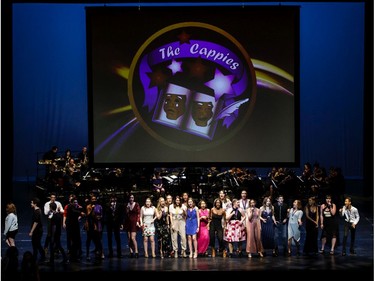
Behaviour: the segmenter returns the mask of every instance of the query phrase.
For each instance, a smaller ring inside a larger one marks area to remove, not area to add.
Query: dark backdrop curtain
[[[37,160],[41,153],[46,151],[53,145],[57,145],[62,153],[67,147],[75,151],[88,144],[88,119],[86,62],[85,4],[28,4],[13,4],[13,39],[12,43],[13,59],[13,117],[13,139],[13,176],[15,180],[32,180],[37,175]],[[365,3],[305,3],[301,2],[300,53],[300,144],[301,168],[304,162],[318,162],[327,169],[331,166],[341,167],[345,177],[362,179],[364,175],[365,95],[373,94],[365,91],[365,57]]]

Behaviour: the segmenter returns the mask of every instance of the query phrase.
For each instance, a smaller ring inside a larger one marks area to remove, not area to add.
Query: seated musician
[[[46,161],[55,161],[53,160],[57,159],[57,155],[58,147],[56,146],[52,146],[52,148],[43,155],[43,160]]]
[[[74,158],[70,158],[70,159],[68,163],[65,167],[64,184],[65,187],[71,188],[75,188],[80,186],[80,179],[79,174],[80,171],[78,167],[75,162]]]
[[[163,184],[162,178],[160,174],[160,172],[156,171],[153,176],[152,179],[153,191],[157,193],[156,194],[160,196],[162,194],[164,194],[165,190]]]
[[[71,158],[73,158],[73,157],[72,153],[70,149],[66,149],[64,155],[62,159],[63,160],[65,164],[64,166],[68,165]]]
[[[81,176],[85,176],[86,174],[89,170],[89,165],[88,148],[85,146],[84,145],[79,153],[78,153],[77,157],[79,161],[80,169]]]
[[[56,146],[52,146],[50,150],[43,154],[43,163],[47,165],[46,168],[46,179],[49,179],[50,177],[50,173],[56,170],[57,169],[57,165],[56,160],[58,158],[57,155],[58,147]]]

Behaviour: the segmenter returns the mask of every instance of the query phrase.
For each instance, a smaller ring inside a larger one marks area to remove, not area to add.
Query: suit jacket
[[[111,202],[110,202],[106,204],[105,209],[105,222],[106,224],[118,227],[123,223],[124,215],[125,213],[124,206],[122,203],[116,202],[116,203],[113,209]]]

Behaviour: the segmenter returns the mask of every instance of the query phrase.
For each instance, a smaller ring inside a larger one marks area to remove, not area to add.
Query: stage
[[[292,257],[283,256],[273,257],[271,250],[267,250],[264,258],[254,255],[249,259],[245,253],[242,257],[235,256],[230,258],[221,256],[211,257],[210,256],[194,258],[162,258],[145,258],[143,252],[143,244],[140,232],[137,237],[139,249],[139,258],[129,258],[129,251],[127,239],[125,233],[121,231],[122,254],[124,258],[108,258],[107,235],[105,228],[103,234],[103,242],[105,257],[98,262],[85,260],[85,248],[86,234],[82,230],[82,249],[84,254],[79,262],[71,262],[67,265],[63,264],[61,255],[57,256],[53,267],[44,263],[39,264],[42,280],[46,280],[50,273],[56,273],[63,277],[79,277],[85,278],[85,276],[106,278],[122,272],[135,271],[140,274],[178,272],[183,274],[206,273],[218,273],[242,271],[251,271],[250,275],[258,273],[263,276],[272,275],[284,272],[298,271],[305,276],[319,276],[323,272],[333,272],[342,273],[346,276],[361,276],[365,273],[373,274],[373,259],[374,255],[373,246],[373,217],[371,208],[372,200],[354,196],[353,203],[359,210],[361,216],[356,235],[356,255],[341,256],[341,246],[338,246],[334,255],[329,255],[329,253],[312,255],[303,255],[297,256],[294,248]],[[31,214],[30,200],[35,194],[35,187],[24,184],[17,184],[14,191],[17,195],[14,199],[18,209],[19,229],[16,239],[16,245],[19,251],[19,261],[21,262],[22,256],[25,251],[32,251],[31,240],[28,234],[30,228]],[[62,239],[62,246],[66,248],[66,234],[63,230]],[[2,244],[2,257],[7,247],[3,239]],[[340,240],[344,229],[340,224]],[[303,241],[305,233],[302,233],[301,243],[303,248]],[[245,278],[247,277],[234,275],[235,278]],[[42,245],[44,242],[46,231],[44,231]],[[90,250],[93,250],[93,243]],[[307,269],[309,272],[304,273]]]

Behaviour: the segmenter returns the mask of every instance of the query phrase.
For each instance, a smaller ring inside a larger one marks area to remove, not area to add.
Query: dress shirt
[[[360,217],[359,214],[358,209],[352,206],[351,205],[350,209],[345,206],[342,209],[341,216],[345,217],[345,221],[356,225],[359,221]]]

